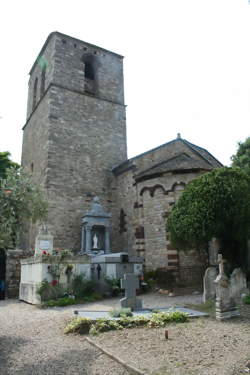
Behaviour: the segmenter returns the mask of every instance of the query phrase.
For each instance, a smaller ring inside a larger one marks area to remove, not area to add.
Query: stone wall
[[[111,200],[109,187],[112,167],[127,159],[126,140],[126,125],[123,86],[123,60],[121,56],[59,33],[51,33],[39,56],[43,56],[46,60],[48,65],[48,75],[46,70],[46,92],[35,108],[32,107],[34,78],[38,76],[39,70],[39,58],[31,69],[28,112],[28,119],[24,129],[22,165],[33,172],[34,181],[40,184],[45,190],[48,197],[49,207],[48,227],[54,238],[55,247],[68,248],[76,250],[80,250],[81,217],[84,211],[89,209],[91,199],[96,195],[100,197],[101,203],[110,212]],[[93,80],[94,90],[91,94],[85,86],[85,71],[86,59],[91,57],[92,67],[95,71]],[[24,241],[22,248],[31,247],[37,231],[35,227],[28,235],[29,239]]]
[[[19,293],[19,287],[21,275],[21,259],[25,258],[32,255],[31,252],[18,249],[14,249],[16,250],[7,250],[6,257],[6,297],[9,298],[14,298],[18,297]]]

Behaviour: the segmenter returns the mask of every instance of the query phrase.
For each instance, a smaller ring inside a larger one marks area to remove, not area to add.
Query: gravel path
[[[188,323],[168,326],[170,340],[164,340],[164,329],[136,329],[108,332],[92,339],[111,353],[119,357],[127,363],[138,368],[148,374],[157,375],[237,375],[245,373],[244,368],[246,361],[250,359],[250,306],[245,306],[241,317],[221,323],[212,318],[194,319]],[[74,309],[89,310],[108,310],[119,306],[119,298],[106,300],[96,303],[60,308],[52,308],[44,310],[17,300],[0,301],[0,375],[7,375],[61,375],[65,374],[70,375],[78,374],[85,375],[129,375],[129,372],[118,363],[88,343],[83,336],[71,335],[63,335],[63,329],[67,320],[72,318]],[[179,297],[172,297],[154,293],[141,296],[144,307],[162,307],[174,305],[196,304],[201,302],[201,295],[190,295]]]
[[[103,354],[84,340],[84,337],[63,334],[63,329],[67,320],[73,317],[73,309],[94,310],[108,310],[119,306],[119,298],[101,301],[96,303],[60,308],[40,309],[36,307],[17,300],[10,300],[0,301],[0,375],[41,375],[58,375],[67,374],[96,375],[100,374],[105,375],[128,375],[128,371],[119,364]],[[144,307],[153,307],[168,306],[174,304],[181,304],[185,301],[192,303],[199,303],[202,296],[194,296],[176,297],[168,298],[165,296],[154,294],[143,295]],[[113,345],[116,345],[113,340]]]
[[[75,374],[88,375],[92,374],[119,375],[128,375],[128,373],[122,366],[105,355],[85,341],[83,337],[63,334],[63,330],[66,320],[72,317],[72,308],[41,310],[33,306],[14,300],[0,301],[0,374],[3,375],[60,375],[65,374],[70,375]]]

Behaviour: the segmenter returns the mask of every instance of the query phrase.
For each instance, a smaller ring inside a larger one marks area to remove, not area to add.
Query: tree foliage
[[[190,182],[171,212],[167,222],[168,231],[170,231],[172,243],[179,249],[206,248],[208,241],[215,237],[221,241],[222,251],[226,257],[234,263],[239,263],[238,261],[242,254],[240,254],[246,247],[246,242],[250,235],[250,177],[241,170],[232,168],[224,167],[205,174]]]
[[[10,160],[10,154],[7,150],[6,152],[0,152],[0,179],[5,179],[6,177],[7,170],[10,168],[13,168],[18,169],[19,167],[20,166],[16,163]]]
[[[0,248],[4,249],[14,247],[16,244],[16,238],[22,229],[22,224],[30,220],[34,222],[45,219],[47,212],[47,204],[39,187],[32,183],[31,178],[23,171],[15,168],[11,168],[6,171],[5,179],[1,180],[0,193]]]
[[[243,142],[239,142],[238,144],[238,148],[236,154],[231,157],[233,167],[238,167],[242,169],[247,173],[250,175],[250,137],[249,137]]]

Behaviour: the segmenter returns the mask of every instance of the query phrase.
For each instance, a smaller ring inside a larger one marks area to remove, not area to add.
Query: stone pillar
[[[84,253],[85,253],[86,249],[85,250],[86,239],[85,228],[86,227],[82,226],[81,235],[81,254]]]
[[[105,253],[110,253],[110,229],[111,228],[107,227],[105,229]]]
[[[86,233],[85,231],[86,239],[86,243],[85,241],[86,246],[85,251],[86,253],[90,253],[92,249],[92,242],[91,231],[92,227],[91,226],[87,226],[85,227],[86,229]]]

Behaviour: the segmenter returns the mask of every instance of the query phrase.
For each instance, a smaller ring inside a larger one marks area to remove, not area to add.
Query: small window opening
[[[86,62],[85,65],[85,78],[89,79],[94,80],[95,77],[93,65],[89,62]]]
[[[123,209],[121,209],[120,212],[120,217],[119,230],[120,234],[127,231],[126,224],[127,224],[126,221],[126,215]]]
[[[34,167],[33,161],[30,166],[31,173],[33,173]]]
[[[65,44],[66,44],[66,40],[62,39],[62,43]]]

